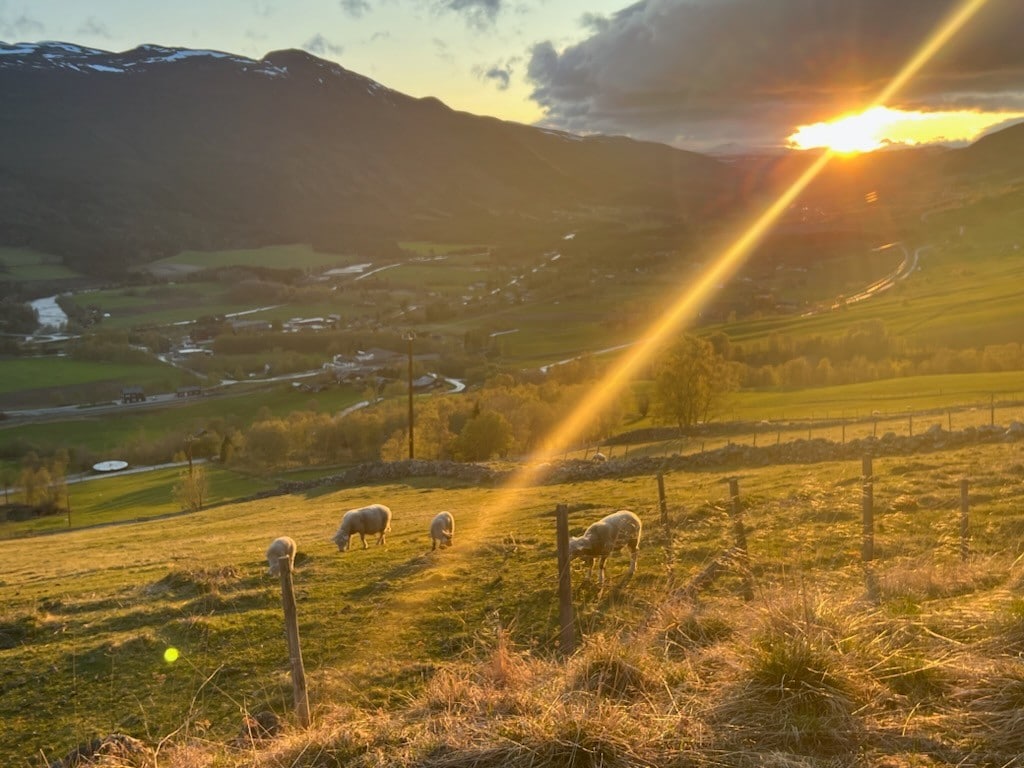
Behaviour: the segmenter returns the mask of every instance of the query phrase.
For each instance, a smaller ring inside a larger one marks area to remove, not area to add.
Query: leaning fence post
[[[969,554],[969,543],[968,539],[969,529],[969,482],[967,478],[962,478],[960,482],[960,501],[961,505],[960,524],[960,555],[962,561],[967,561]]]
[[[735,545],[737,552],[737,560],[741,569],[743,584],[743,596],[745,600],[753,600],[753,591],[749,565],[749,556],[747,545],[737,478],[729,478],[729,488],[731,500],[731,515],[733,519],[733,528]]]
[[[862,562],[870,562],[873,558],[874,541],[873,522],[873,473],[871,456],[867,455],[862,458],[862,473],[863,477],[862,494],[862,515],[863,519],[862,534]]]
[[[567,656],[574,652],[574,624],[569,553],[568,508],[566,504],[559,504],[556,508],[556,535],[559,581],[558,591],[559,595],[560,645],[563,654]]]
[[[668,531],[669,525],[663,473],[659,472],[657,476],[658,495],[659,499],[660,521],[663,527]]]
[[[282,598],[291,667],[296,714],[301,728],[307,728],[310,724],[310,717],[308,697],[298,629],[296,605],[292,581],[291,560],[288,555],[283,555],[278,561],[282,591]]]

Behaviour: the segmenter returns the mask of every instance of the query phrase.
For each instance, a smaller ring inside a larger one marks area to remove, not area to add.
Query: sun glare
[[[992,127],[1024,118],[1024,113],[1016,112],[940,111],[933,112],[906,111],[880,106],[875,106],[861,113],[844,115],[833,120],[801,126],[787,139],[789,147],[802,150],[825,148],[841,154],[868,152],[890,145],[910,146],[943,142],[973,141]]]

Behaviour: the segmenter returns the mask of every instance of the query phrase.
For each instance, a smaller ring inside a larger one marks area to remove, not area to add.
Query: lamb
[[[391,529],[392,510],[383,504],[372,504],[365,507],[348,510],[343,516],[340,526],[332,539],[337,545],[339,551],[348,551],[352,535],[358,533],[361,540],[363,549],[367,549],[366,534],[379,534],[377,541],[378,546],[385,544],[385,536]]]
[[[452,514],[446,511],[442,511],[434,517],[430,525],[430,536],[432,540],[432,551],[437,549],[438,545],[442,548],[451,546],[454,533],[454,520]]]
[[[599,559],[599,573],[598,586],[603,585],[605,574],[605,564],[608,556],[625,546],[631,550],[631,560],[628,573],[630,577],[636,572],[637,552],[641,536],[642,522],[636,514],[628,510],[620,510],[605,517],[589,526],[583,536],[570,538],[569,547],[569,559],[582,558],[588,568],[587,578],[592,578],[594,558]]]
[[[280,566],[279,559],[284,556],[288,556],[289,569],[292,569],[296,552],[296,543],[292,538],[285,536],[276,539],[272,541],[266,552],[269,568],[269,575],[277,577],[280,573]]]

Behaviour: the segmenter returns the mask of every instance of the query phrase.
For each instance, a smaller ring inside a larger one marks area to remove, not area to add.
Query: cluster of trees
[[[835,337],[816,336],[796,339],[782,335],[771,336],[767,340],[742,344],[733,344],[725,333],[717,333],[708,337],[708,341],[722,358],[731,364],[733,375],[742,387],[777,387],[796,388],[853,384],[909,376],[958,373],[976,373],[1024,370],[1024,345],[1017,342],[962,348],[939,347],[911,348],[905,338],[891,335],[881,320],[873,320],[855,324]]]
[[[50,457],[42,458],[34,452],[30,452],[23,458],[17,482],[21,489],[24,503],[30,506],[36,507],[44,512],[53,512],[67,507],[67,494],[66,475],[69,462],[69,456],[66,450],[60,449]]]
[[[6,296],[0,300],[0,333],[25,335],[33,333],[38,325],[38,312],[29,304]]]
[[[593,359],[588,357],[553,368],[547,377],[515,377],[507,373],[497,374],[469,396],[417,398],[414,409],[413,452],[417,459],[475,461],[525,455],[541,446],[555,424],[561,423],[596,382],[601,372]],[[404,397],[394,397],[342,417],[309,411],[294,412],[284,417],[262,416],[232,440],[236,461],[264,468],[402,459],[409,455],[408,409]],[[734,367],[717,354],[709,342],[685,335],[669,348],[655,367],[655,385],[650,398],[654,419],[683,428],[715,417],[737,384]],[[578,440],[582,443],[601,442],[620,428],[633,406],[631,392],[623,392],[590,418]],[[645,417],[647,409],[646,399],[638,408]]]

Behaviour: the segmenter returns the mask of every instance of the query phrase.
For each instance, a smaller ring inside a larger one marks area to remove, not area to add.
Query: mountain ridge
[[[188,248],[211,249],[308,241],[325,250],[340,250],[404,238],[437,237],[456,228],[470,237],[506,235],[520,227],[565,229],[566,221],[604,206],[650,208],[684,218],[697,215],[713,199],[728,192],[731,172],[715,159],[656,144],[618,137],[585,137],[457,112],[433,98],[416,99],[300,50],[273,51],[258,61],[217,52],[143,46],[116,55],[66,43],[0,45],[0,81],[8,106],[0,120],[0,244],[35,247],[90,271],[115,271]]]

